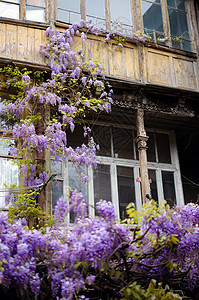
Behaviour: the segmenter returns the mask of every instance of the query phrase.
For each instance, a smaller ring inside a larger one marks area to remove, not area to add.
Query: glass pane
[[[78,13],[69,12],[69,23],[73,24],[74,23],[79,23],[81,20],[81,15],[82,14]]]
[[[156,174],[155,170],[149,170],[149,177],[150,185],[151,195],[152,199],[153,199],[158,202],[157,186],[156,178]]]
[[[171,208],[176,202],[175,188],[174,183],[174,177],[172,172],[162,171],[163,188],[164,192],[164,197],[166,201],[167,201]]]
[[[144,28],[147,29],[161,32],[165,31],[163,30],[163,26],[162,13],[161,6],[156,4],[144,1],[142,1],[142,12]]]
[[[105,13],[104,0],[87,0],[86,3],[87,16],[96,17],[100,19],[105,19]]]
[[[3,155],[11,155],[10,152],[10,148],[11,146],[15,147],[16,145],[16,141],[14,140],[0,138],[0,154]]]
[[[110,127],[104,126],[105,127],[99,126],[94,126],[93,128],[94,138],[97,144],[99,144],[100,148],[100,151],[98,151],[97,155],[104,156],[111,156],[111,142]]]
[[[52,174],[56,174],[58,177],[62,177],[62,162],[60,161],[51,160],[51,170]]]
[[[183,0],[177,0],[177,8],[181,10],[184,10],[185,12],[185,1]]]
[[[39,22],[45,22],[45,9],[37,7],[32,6],[28,6],[27,4],[26,9],[26,19],[29,20]]]
[[[0,129],[4,129],[11,130],[13,128],[12,124],[9,124],[7,116],[3,114],[3,115],[0,114]],[[5,108],[7,106],[1,102],[1,100],[2,102],[4,98],[7,98],[2,94],[0,94],[0,110],[1,113],[1,110]]]
[[[128,25],[132,25],[131,11],[130,0],[123,0],[121,4],[121,1],[119,0],[110,0],[110,5],[111,17],[111,21],[113,21],[118,20],[118,19],[122,21],[122,23]]]
[[[107,26],[106,25],[105,18],[105,13],[104,0],[87,0],[86,2],[87,16],[87,20],[92,19],[94,25],[98,27],[98,28]]]
[[[155,148],[154,133],[150,132],[147,132],[147,136],[149,136],[149,138],[147,142],[147,147],[148,145],[147,152],[147,157],[148,161],[153,162],[157,161],[156,160],[155,153]]]
[[[6,158],[0,158],[0,207],[2,208],[6,208],[5,201],[5,197],[6,193],[8,190],[9,186],[15,184],[15,185],[19,185],[19,170],[17,165],[13,163],[12,159]],[[8,187],[5,187],[5,183],[6,185]]]
[[[73,189],[77,189],[77,191],[82,193],[85,200],[86,201],[88,201],[88,183],[85,183],[81,181],[76,170],[74,164],[73,166],[72,162],[68,162],[68,178],[69,188],[75,190]],[[72,224],[75,220],[75,211],[72,211],[70,214],[70,222],[72,222]],[[81,172],[87,176],[88,173],[86,168],[83,166],[79,166]]]
[[[101,200],[104,200],[111,201],[111,190],[110,171],[110,166],[108,165],[102,165],[98,164],[97,169],[96,168],[93,172],[94,186],[94,199],[95,203]]]
[[[26,0],[26,4],[28,5],[41,7],[45,7],[45,0]]]
[[[167,0],[167,5],[171,7],[176,8],[175,1],[176,0]]]
[[[58,0],[58,20],[67,23],[75,23],[75,22],[79,23],[81,19],[80,6],[80,0]]]
[[[190,39],[188,29],[188,27],[186,13],[169,8],[168,10],[169,16],[170,27],[171,35],[176,37],[180,37],[183,39]]]
[[[15,19],[19,19],[19,5],[15,4],[6,3],[2,2],[0,2],[0,17],[11,18]]]
[[[63,194],[63,181],[51,181],[52,195],[52,210],[53,212],[57,201]]]
[[[135,198],[135,188],[134,177],[133,168],[125,167],[117,167],[118,190],[119,196],[119,202],[120,218],[123,219],[127,216],[126,213],[126,209],[127,205],[131,202],[136,203]]]
[[[79,12],[80,14],[80,0],[58,0],[58,8],[66,10],[75,12]]]
[[[79,193],[81,191],[86,201],[88,201],[88,184],[81,181],[75,168],[75,165],[71,162],[69,160],[68,165],[68,180],[69,188],[72,189],[77,189]],[[80,173],[82,173],[87,176],[88,172],[86,167],[82,166],[79,166],[80,170]]]
[[[113,128],[113,135],[114,153],[114,157],[117,158],[123,158],[134,159],[133,144],[133,132],[131,129],[119,128]]]
[[[7,0],[5,2],[20,3],[20,0]]]
[[[64,10],[58,9],[58,11],[57,20],[67,23],[69,23],[69,12]]]
[[[170,150],[169,136],[166,134],[156,133],[157,148],[158,152],[158,156],[159,162],[164,163],[171,163]]]
[[[181,49],[183,49],[183,50],[191,52],[192,50],[191,42],[186,40],[181,39]]]

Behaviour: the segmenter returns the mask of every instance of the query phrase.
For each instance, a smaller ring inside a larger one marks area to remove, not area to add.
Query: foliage
[[[152,219],[156,218],[168,211],[170,207],[169,206],[165,200],[164,200],[159,204],[154,200],[150,200],[152,201],[143,204],[141,211],[137,211],[135,208],[135,207],[134,203],[128,203],[130,204],[126,207],[127,215],[129,216],[128,219],[123,220],[123,223],[127,222],[129,224],[136,224],[142,222],[145,220],[148,222]]]
[[[156,287],[156,280],[151,280],[151,281],[147,289],[143,289],[140,285],[138,285],[136,281],[130,284],[126,287],[121,289],[122,295],[126,298],[122,298],[125,299],[142,300],[146,299],[147,300],[174,300],[181,299],[181,297],[177,294],[176,294],[169,290],[169,288],[167,284],[164,289],[162,286],[162,283],[158,283]]]

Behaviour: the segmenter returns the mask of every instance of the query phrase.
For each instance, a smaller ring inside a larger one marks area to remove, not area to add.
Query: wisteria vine
[[[165,299],[180,299],[180,296],[170,292],[166,288],[151,289],[150,281],[155,279],[176,288],[180,287],[191,293],[199,288],[199,256],[198,252],[199,238],[198,232],[199,216],[199,205],[190,204],[180,207],[158,209],[152,200],[145,209],[145,215],[137,226],[138,213],[131,207],[131,217],[136,228],[132,229],[118,221],[112,203],[104,200],[97,203],[96,208],[99,217],[87,217],[87,204],[82,194],[75,190],[70,192],[67,200],[62,197],[57,201],[54,213],[54,221],[48,226],[39,229],[27,227],[27,215],[20,214],[20,219],[9,223],[7,213],[0,212],[0,295],[3,300],[9,294],[18,299],[68,299],[90,299],[94,298],[103,299],[107,294],[114,299],[161,299],[154,296],[158,291],[165,294]],[[1,86],[11,92],[14,87],[17,92],[11,99],[5,100],[6,107],[0,113],[9,120],[16,120],[13,129],[13,138],[19,142],[19,151],[12,149],[13,156],[17,157],[23,174],[23,187],[29,187],[28,202],[34,204],[35,196],[33,190],[46,182],[49,175],[42,164],[35,162],[44,151],[49,151],[56,159],[69,160],[79,165],[96,167],[96,152],[97,146],[92,136],[92,130],[85,120],[88,114],[111,111],[113,89],[106,80],[102,65],[97,59],[85,61],[82,49],[74,44],[74,35],[81,35],[82,42],[86,42],[87,32],[98,35],[100,30],[89,21],[82,21],[78,24],[70,25],[68,29],[62,33],[49,27],[46,32],[49,44],[41,46],[41,50],[50,61],[50,75],[35,73],[25,70],[20,73],[16,67],[13,73],[9,67],[3,71],[6,80]],[[100,31],[106,34],[105,43],[114,38],[121,48],[124,37],[142,43],[148,39],[147,35],[135,33],[127,36],[116,26],[111,32]],[[67,130],[73,132],[80,122],[83,129],[83,136],[88,138],[89,142],[74,149],[68,139]],[[26,206],[22,206],[21,211],[27,210],[31,214],[27,201],[25,192],[21,196]],[[74,223],[72,227],[66,225],[66,218],[73,219]],[[82,180],[86,181],[86,177],[81,173]],[[149,283],[150,290],[144,290]]]

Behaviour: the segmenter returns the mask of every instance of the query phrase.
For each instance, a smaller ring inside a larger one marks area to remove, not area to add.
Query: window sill
[[[50,25],[47,23],[40,22],[25,20],[19,20],[6,18],[0,17],[0,23],[9,24],[21,25],[26,27],[39,28],[45,29]]]
[[[189,52],[184,50],[176,49],[176,48],[165,45],[155,44],[157,43],[155,43],[150,42],[145,44],[146,47],[150,47],[156,49],[162,50],[166,52],[174,53],[179,55],[193,58],[197,58],[198,56],[196,52]]]

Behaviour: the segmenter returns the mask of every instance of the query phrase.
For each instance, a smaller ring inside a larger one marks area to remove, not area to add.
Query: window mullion
[[[197,52],[196,47],[196,43],[198,44],[198,34],[197,25],[195,21],[196,19],[196,15],[194,7],[194,5],[193,1],[185,1],[186,9],[187,13],[185,14],[188,16],[187,19],[189,32],[190,36],[190,40],[195,42],[192,46],[192,49]]]
[[[168,44],[170,47],[171,45],[170,32],[169,19],[167,7],[167,0],[162,0],[162,9],[163,21],[165,36],[169,38],[167,42],[165,43]]]
[[[135,138],[136,138],[134,129],[132,129],[133,143],[133,150],[134,160],[138,159],[136,157],[136,147]]]
[[[110,127],[110,131],[111,141],[111,156],[114,157],[114,152],[113,139],[113,127]]]
[[[136,19],[136,13],[137,9],[136,11],[137,6],[135,6],[134,0],[130,0],[131,13],[131,17],[133,29],[135,29]]]
[[[135,9],[134,15],[135,17],[135,21],[136,25],[135,26],[135,30],[138,30],[143,31],[144,29],[143,19],[142,16],[141,1],[141,0],[139,1],[135,0],[131,0],[134,2],[133,5]]]
[[[45,1],[45,22],[50,22],[48,21],[52,19],[51,18],[50,13],[53,12],[55,5],[54,6],[54,1],[46,0]]]
[[[68,194],[69,190],[69,171],[68,167],[69,169],[68,159],[67,161],[62,163],[62,169],[63,185],[63,195],[65,199],[67,199],[68,202],[69,200]],[[70,217],[69,214],[67,214],[66,219],[67,220],[65,220],[68,225],[70,221]]]
[[[106,27],[109,31],[111,29],[111,25],[110,10],[110,0],[104,0],[105,2],[105,13],[106,23]]]
[[[158,202],[159,204],[163,202],[164,198],[164,193],[163,189],[162,176],[161,171],[162,170],[158,169],[156,171],[156,178],[158,198]]]
[[[175,135],[174,132],[171,132],[169,136],[170,142],[170,143],[171,163],[176,166],[176,170],[174,173],[174,184],[176,192],[176,200],[177,204],[184,204],[184,197],[182,183],[181,179],[180,166],[179,161],[177,148]]]
[[[87,200],[91,206],[88,207],[89,211],[89,215],[93,217],[95,216],[95,211],[93,207],[95,206],[94,199],[94,185],[93,174],[93,170],[91,166],[89,166],[88,169],[88,198]]]
[[[112,164],[110,165],[111,181],[111,186],[112,202],[113,204],[116,212],[116,216],[119,220],[120,217],[119,212],[119,205],[118,190],[117,173],[117,168],[116,164]]]
[[[80,0],[80,6],[81,18],[84,20],[86,20],[86,0]]]
[[[21,20],[25,20],[25,10],[26,5],[25,1],[27,0],[20,0],[20,18]]]
[[[139,167],[134,167],[134,172],[135,188],[135,194],[136,200],[135,198],[136,202],[136,209],[139,211],[141,211],[142,207],[141,190],[141,187],[140,182],[136,182],[135,178],[136,179],[137,176],[139,178],[140,176]]]
[[[159,162],[158,153],[157,144],[156,137],[156,133],[154,133],[154,138],[155,152],[155,161],[158,162]]]

